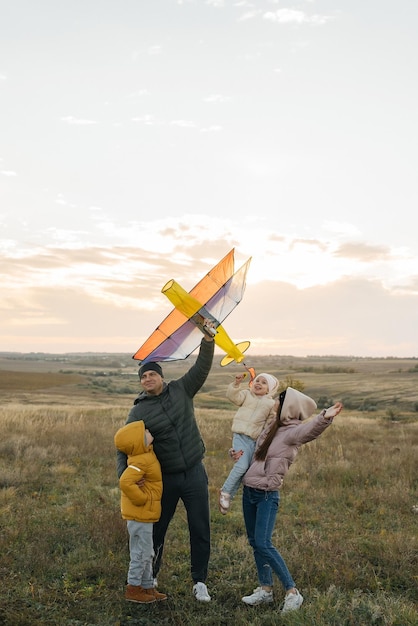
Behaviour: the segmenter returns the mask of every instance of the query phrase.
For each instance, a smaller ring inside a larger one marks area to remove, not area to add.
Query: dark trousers
[[[153,569],[153,574],[155,578],[160,568],[163,552],[166,533],[170,522],[173,517],[179,500],[183,501],[187,514],[190,541],[191,575],[194,583],[206,581],[210,554],[210,521],[208,483],[207,475],[203,463],[199,463],[185,472],[174,474],[163,474],[162,514],[160,520],[154,524],[153,531],[154,558]]]

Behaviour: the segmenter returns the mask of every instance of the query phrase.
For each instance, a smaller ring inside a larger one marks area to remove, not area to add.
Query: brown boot
[[[159,601],[165,600],[167,599],[167,595],[163,593],[159,592],[154,588],[148,588],[150,589],[146,589],[145,591],[155,597],[156,600]]]
[[[125,597],[126,600],[139,603],[151,603],[156,601],[158,599],[154,595],[149,592],[153,591],[149,589],[145,589],[141,586],[135,586],[128,584],[126,588]]]

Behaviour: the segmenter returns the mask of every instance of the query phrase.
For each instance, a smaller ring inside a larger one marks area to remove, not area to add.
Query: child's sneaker
[[[201,602],[208,602],[212,599],[208,593],[206,585],[202,582],[197,582],[193,587],[193,592],[196,599],[197,600]]]
[[[295,594],[291,592],[286,595],[284,603],[282,610],[283,613],[299,609],[303,602],[303,598],[297,589]]]
[[[226,493],[227,492],[220,491],[219,500],[219,509],[221,513],[225,515],[228,511],[230,507],[231,499],[231,498],[230,494]]]
[[[145,589],[141,586],[136,586],[128,584],[126,588],[125,595],[125,599],[129,601],[140,603],[151,603],[156,601],[158,599],[150,593],[152,591],[149,589]]]
[[[262,587],[257,587],[252,594],[248,596],[244,596],[242,599],[243,602],[249,605],[255,606],[264,603],[268,603],[273,602],[273,592],[262,589]]]

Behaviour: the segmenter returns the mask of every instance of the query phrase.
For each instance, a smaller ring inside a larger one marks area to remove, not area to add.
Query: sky
[[[252,355],[418,357],[418,37],[418,2],[408,0],[144,0],[1,0],[0,40],[0,352],[135,352],[173,307],[160,290],[172,277],[188,291],[233,247],[237,268],[251,257],[244,298],[222,325],[234,341],[250,340]]]

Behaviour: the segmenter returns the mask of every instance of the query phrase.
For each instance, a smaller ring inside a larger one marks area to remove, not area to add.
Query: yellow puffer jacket
[[[161,514],[161,501],[163,485],[160,464],[153,450],[152,444],[147,445],[145,435],[145,426],[142,420],[127,424],[116,432],[114,439],[116,448],[126,454],[128,458],[127,467],[119,479],[119,484],[121,491],[121,510],[122,518],[128,520],[135,520],[141,522],[157,522]],[[145,484],[141,488],[136,484],[140,479],[145,477]]]

